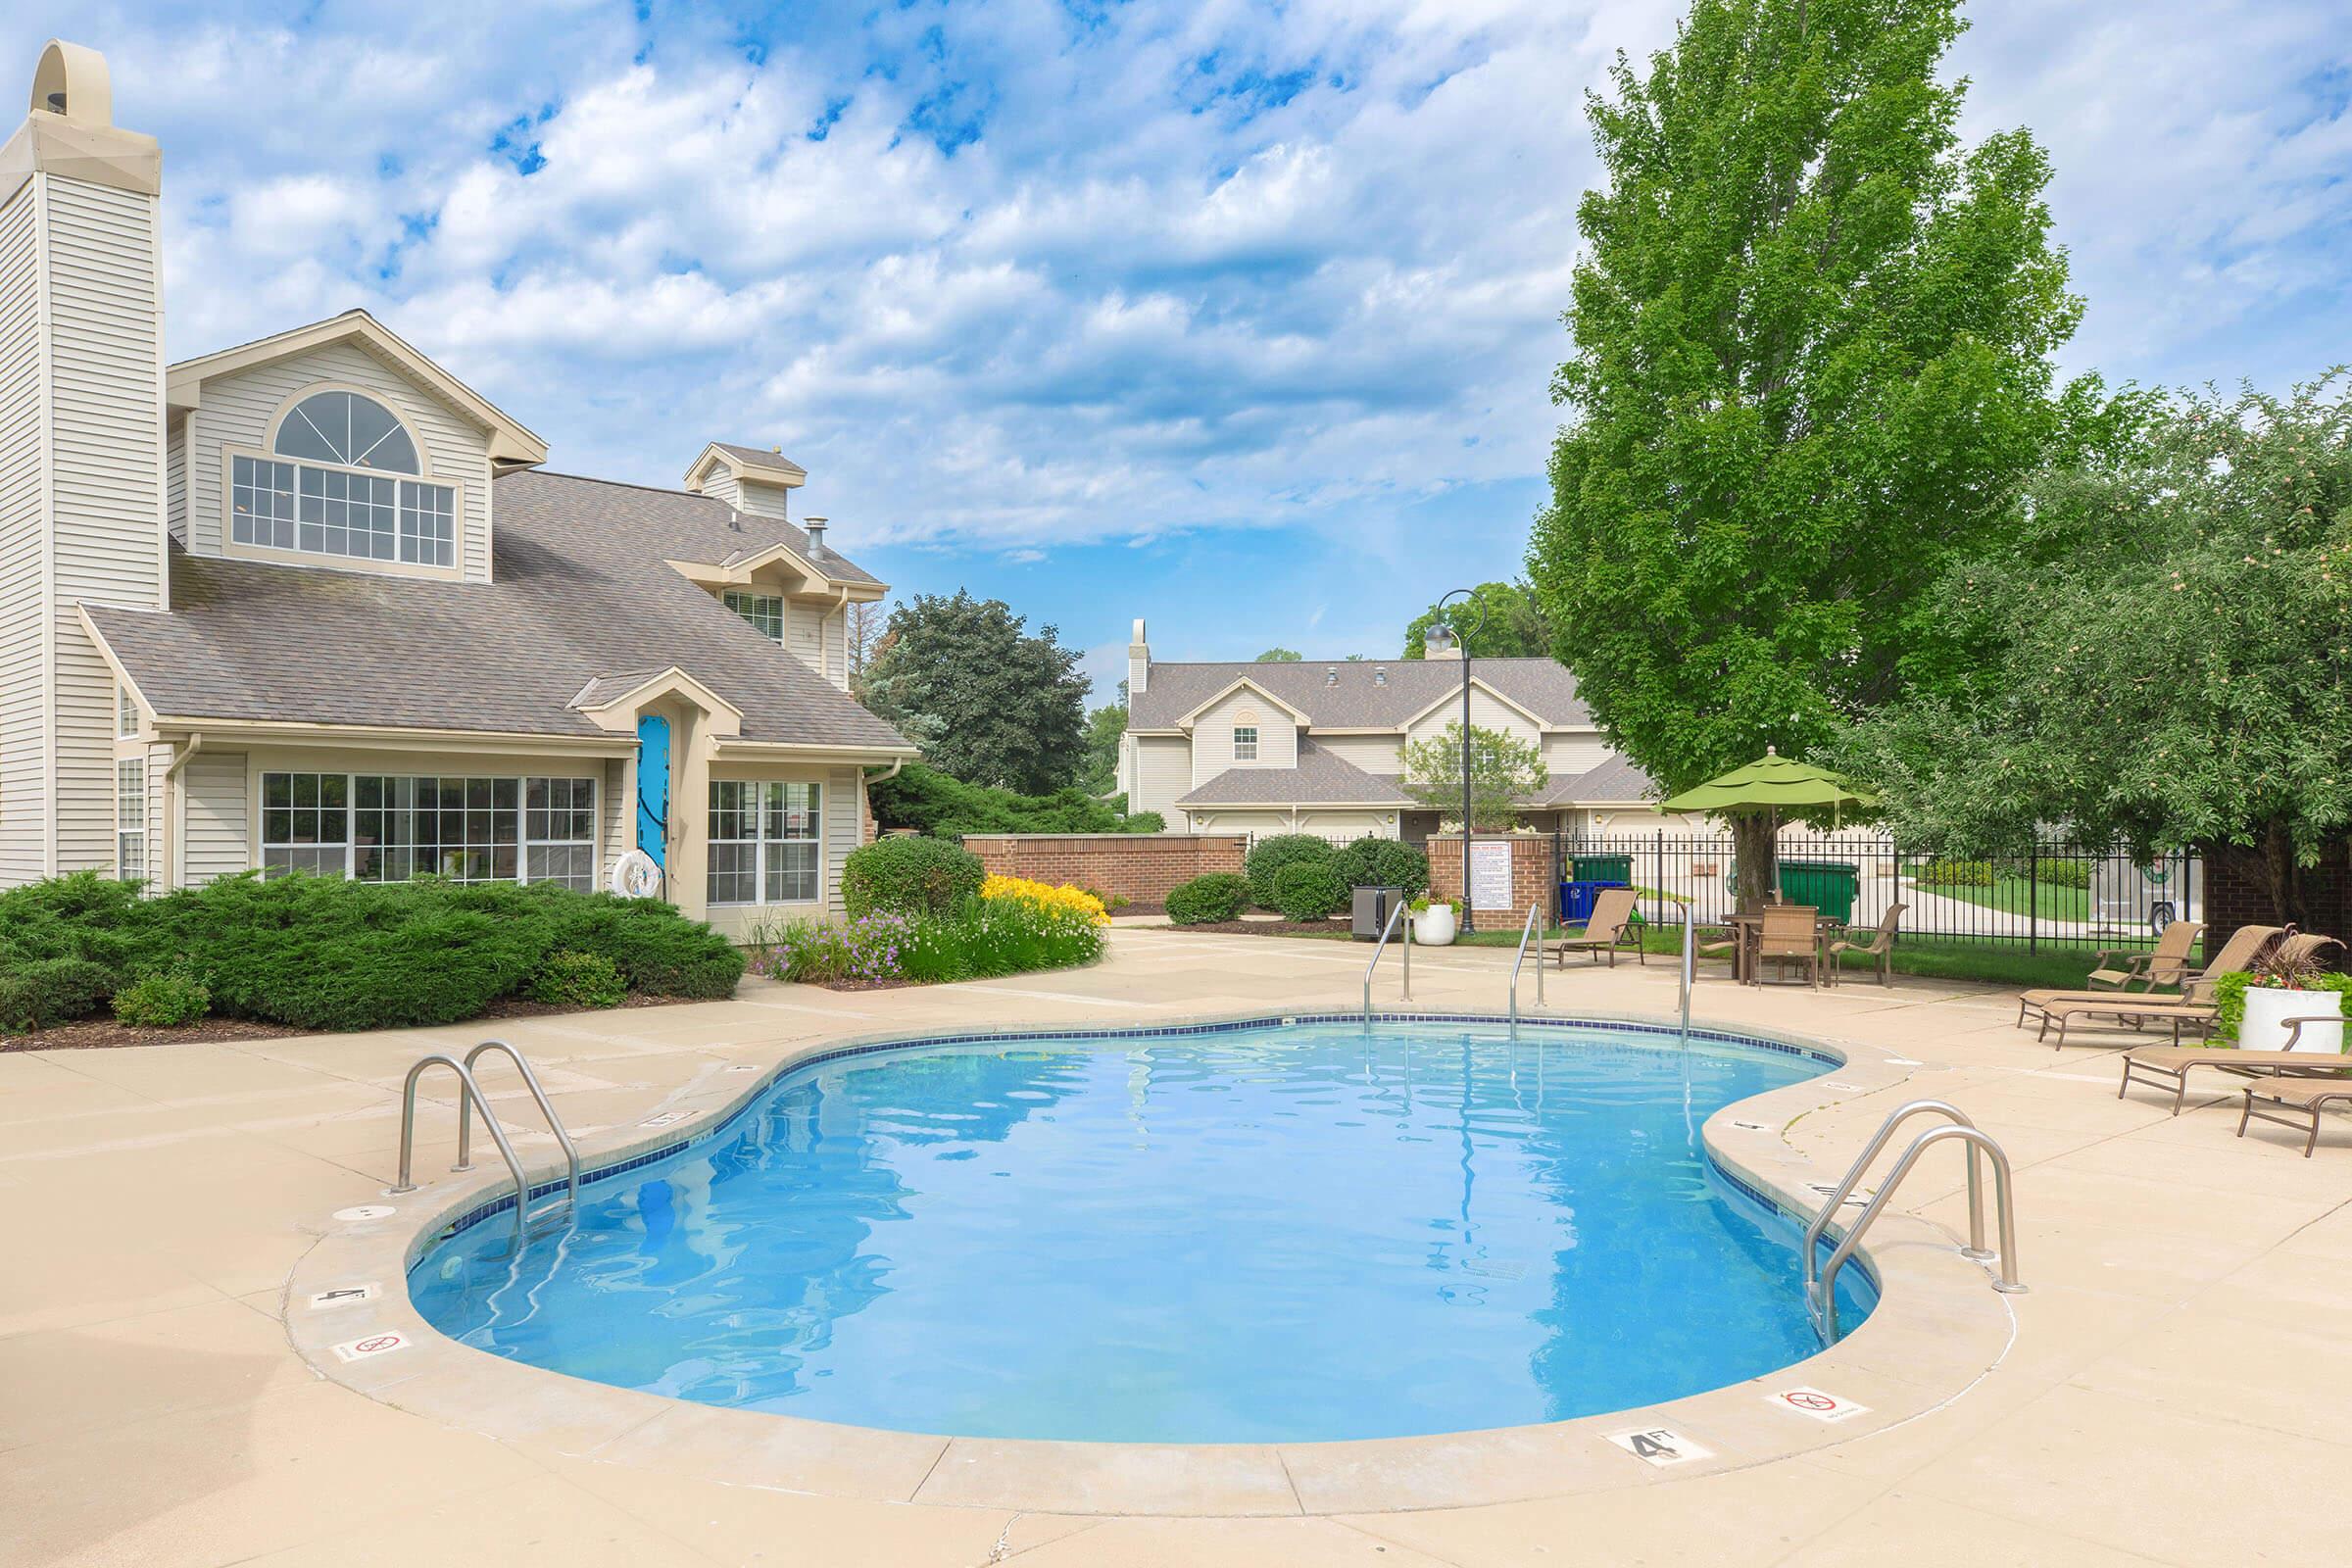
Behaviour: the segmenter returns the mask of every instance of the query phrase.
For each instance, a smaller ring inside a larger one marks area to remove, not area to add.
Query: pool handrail
[[[1975,1153],[1981,1150],[1992,1164],[2000,1241],[1998,1275],[1992,1288],[2000,1294],[2023,1294],[2029,1289],[2017,1278],[2010,1163],[1997,1142],[1972,1125],[1953,1123],[1930,1129],[1912,1141],[1853,1225],[1847,1229],[1820,1278],[1818,1289],[1809,1293],[1808,1307],[1824,1345],[1836,1345],[1838,1335],[1835,1287],[1837,1276],[1922,1153],[1933,1144],[1956,1138],[1970,1146],[1973,1169]]]
[[[467,1067],[445,1053],[432,1053],[418,1059],[408,1072],[404,1085],[398,1183],[387,1192],[400,1196],[418,1190],[412,1178],[416,1095],[417,1081],[427,1069],[437,1065],[446,1066],[460,1079],[462,1102],[468,1099],[480,1108],[484,1121],[514,1181],[515,1243],[518,1252],[526,1243],[530,1184],[503,1129]]]
[[[1938,1114],[1953,1124],[1974,1129],[1974,1120],[1957,1106],[1937,1099],[1918,1099],[1897,1106],[1886,1117],[1807,1227],[1802,1251],[1802,1278],[1810,1307],[1817,1279],[1816,1266],[1820,1242],[1830,1222],[1854,1192],[1872,1161],[1878,1157],[1902,1122],[1923,1114]],[[1970,1241],[1963,1254],[1982,1260],[1993,1255],[1984,1249],[1984,1214],[1979,1153],[1972,1145],[1968,1158]]]
[[[580,1178],[580,1162],[576,1149],[527,1058],[508,1042],[499,1039],[484,1039],[467,1053],[463,1063],[469,1073],[474,1073],[477,1060],[485,1054],[496,1050],[512,1059],[565,1156],[567,1168],[567,1206],[576,1211]],[[470,1169],[470,1101],[461,1097],[457,1157],[453,1171],[463,1172]]]
[[[1544,906],[1540,899],[1532,905],[1526,918],[1511,972],[1509,1005],[1509,1026],[1511,1038],[1516,1039],[1519,1019],[1519,997],[1518,988],[1520,969],[1526,956],[1529,943],[1535,936]],[[1545,1006],[1543,954],[1539,944],[1537,977],[1539,1008]]]
[[[1396,933],[1408,908],[1408,901],[1399,897],[1384,926],[1364,974],[1362,1018],[1367,1029],[1371,1020],[1371,988],[1373,976],[1391,935]],[[1410,950],[1412,945],[1408,928],[1399,943],[1401,951],[1402,980],[1401,1000],[1410,1003]]]

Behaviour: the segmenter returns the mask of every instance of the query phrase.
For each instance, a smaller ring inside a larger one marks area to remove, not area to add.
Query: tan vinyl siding
[[[701,493],[721,501],[741,511],[738,486],[733,473],[722,465],[713,464],[702,484]]]
[[[1256,692],[1245,690],[1221,699],[1197,716],[1192,729],[1192,767],[1190,787],[1197,787],[1237,766],[1287,769],[1297,767],[1297,724],[1290,714]],[[1254,725],[1257,731],[1257,754],[1254,761],[1237,760],[1234,755],[1233,729],[1238,725]]]
[[[1183,831],[1183,813],[1172,803],[1192,788],[1190,746],[1182,737],[1135,736],[1135,799],[1129,804],[1134,811],[1155,810],[1164,814],[1168,831]]]
[[[826,613],[821,625],[822,659],[820,672],[837,688],[848,691],[847,614],[841,608],[837,607]]]
[[[1471,722],[1473,727],[1505,732],[1530,743],[1540,743],[1541,733],[1523,712],[1498,701],[1481,688],[1473,687],[1471,695]],[[1408,732],[1412,740],[1418,741],[1442,735],[1446,725],[1459,720],[1462,711],[1457,694],[1431,710],[1415,723]]]
[[[207,749],[189,760],[179,773],[181,789],[180,875],[184,886],[198,886],[213,879],[248,870],[257,862],[251,842],[247,758],[244,753]]]
[[[1544,743],[1544,759],[1552,778],[1556,781],[1589,771],[1608,760],[1614,755],[1604,739],[1598,733],[1572,732],[1547,734]]]
[[[827,909],[835,919],[846,918],[846,906],[841,890],[841,870],[847,856],[860,846],[860,768],[850,766],[830,769],[824,803],[822,876]]]
[[[42,625],[43,539],[39,305],[41,289],[35,245],[38,179],[23,186],[0,212],[0,886],[40,878],[47,858],[47,728]]]
[[[1402,737],[1401,732],[1381,736],[1352,735],[1335,736],[1310,730],[1309,737],[1317,748],[1368,773],[1389,776],[1399,774],[1403,765],[1398,755]]]
[[[783,646],[811,669],[822,673],[823,647],[822,607],[787,600],[785,604],[785,628]]]
[[[600,830],[601,850],[597,886],[600,891],[611,888],[612,876],[620,856],[636,846],[635,829],[634,761],[627,759],[610,759],[604,764],[599,781],[602,794]]]
[[[166,514],[168,535],[184,546],[187,540],[187,504],[186,483],[187,420],[183,417],[169,429],[166,439]]]
[[[754,480],[745,480],[735,487],[736,492],[731,504],[744,514],[786,519],[789,491],[786,487]]]
[[[307,388],[324,383],[357,388],[385,401],[419,434],[428,482],[453,486],[459,493],[459,561],[466,580],[488,581],[490,573],[492,526],[487,435],[420,386],[360,347],[343,342],[206,382],[202,407],[188,416],[189,549],[197,554],[220,555],[223,550],[224,446],[267,451],[271,423],[285,402]],[[275,559],[311,561],[339,569],[368,570],[369,563],[338,557],[271,556]]]
[[[38,181],[48,193],[51,334],[50,389],[55,654],[57,849],[60,869],[114,864],[115,679],[74,608],[81,601],[154,609],[162,600],[164,512],[161,391],[163,362],[157,254],[157,204],[150,196],[50,175]]]

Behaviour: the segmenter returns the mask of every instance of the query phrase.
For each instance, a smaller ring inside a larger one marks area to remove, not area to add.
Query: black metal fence
[[[2193,857],[2178,853],[2144,864],[2123,850],[2087,850],[2052,839],[2021,855],[1997,858],[1958,858],[1905,851],[1884,837],[1838,833],[1815,837],[1785,835],[1779,840],[1780,891],[1790,902],[1816,905],[1826,915],[1863,926],[1875,924],[1892,903],[1904,905],[1899,930],[1906,936],[2052,948],[2123,948],[2150,945],[2170,920],[2200,918],[2204,869]],[[1732,838],[1659,833],[1554,838],[1555,864],[1561,881],[1628,882],[1640,890],[1639,906],[1645,920],[1665,926],[1718,922],[1738,905]]]

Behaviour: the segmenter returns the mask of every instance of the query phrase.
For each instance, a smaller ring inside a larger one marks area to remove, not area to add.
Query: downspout
[[[892,760],[884,771],[874,773],[861,767],[861,797],[865,796],[864,786],[898,777],[906,760],[901,757]],[[861,799],[860,806],[869,822],[873,821],[869,799]],[[878,823],[874,823],[875,837],[879,837]]]

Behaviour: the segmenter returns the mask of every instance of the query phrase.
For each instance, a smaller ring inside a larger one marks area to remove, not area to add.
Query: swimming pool
[[[1402,1436],[1557,1420],[1668,1399],[1762,1374],[1819,1349],[1801,1301],[1795,1228],[1712,1172],[1697,1128],[1715,1107],[1829,1070],[1828,1055],[1605,1025],[1526,1028],[1516,1043],[1483,1022],[1256,1024],[1205,1032],[995,1039],[835,1056],[785,1074],[716,1137],[584,1189],[576,1224],[514,1252],[506,1223],[473,1223],[419,1255],[409,1288],[424,1319],[464,1345],[560,1372],[682,1398],[879,1428],[968,1436],[1174,1443],[1299,1442]],[[1857,1323],[1870,1307],[1869,1284],[1850,1269],[1839,1312]]]

